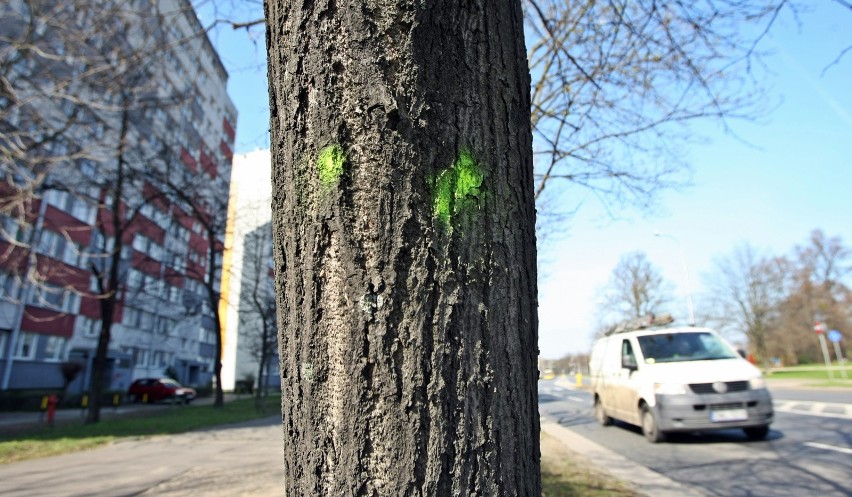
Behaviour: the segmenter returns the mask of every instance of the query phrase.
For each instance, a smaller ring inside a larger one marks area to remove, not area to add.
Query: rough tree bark
[[[540,494],[536,359],[537,351],[536,265],[528,75],[520,2],[455,2],[370,0],[359,2],[266,0],[273,165],[273,217],[282,382],[287,497],[324,495],[489,496]]]

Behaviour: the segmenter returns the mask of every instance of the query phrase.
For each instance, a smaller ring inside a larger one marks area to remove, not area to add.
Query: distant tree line
[[[748,339],[748,349],[761,363],[767,363],[773,358],[778,358],[785,365],[818,362],[822,359],[818,338],[813,329],[814,321],[824,322],[828,330],[836,329],[843,333],[845,349],[852,338],[852,290],[849,285],[849,277],[852,272],[852,252],[839,236],[830,237],[820,230],[814,230],[806,242],[797,246],[787,255],[774,255],[761,252],[749,244],[740,245],[730,254],[715,261],[714,270],[705,277],[707,308],[711,313],[705,315],[706,320],[723,330],[742,332]]]
[[[729,336],[744,335],[747,341],[747,350],[760,362],[768,365],[775,358],[785,365],[820,362],[822,358],[819,341],[813,329],[816,321],[823,322],[828,330],[836,329],[842,333],[845,346],[852,337],[852,290],[848,284],[852,269],[852,252],[839,236],[830,237],[818,229],[812,232],[805,243],[795,246],[788,255],[775,255],[762,252],[748,243],[743,243],[728,254],[717,258],[711,271],[703,276],[705,290],[698,308],[698,323],[714,327]],[[599,291],[598,336],[616,322],[645,315],[667,312],[671,297],[671,285],[641,251],[624,255],[613,270],[610,280]]]

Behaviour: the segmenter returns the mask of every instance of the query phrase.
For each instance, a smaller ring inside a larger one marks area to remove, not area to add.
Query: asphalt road
[[[695,495],[718,496],[776,497],[813,495],[826,496],[852,496],[852,395],[843,392],[800,389],[778,389],[772,391],[776,409],[776,418],[767,441],[749,442],[740,430],[728,430],[706,434],[680,434],[671,436],[667,444],[649,444],[642,436],[638,428],[620,423],[606,428],[599,425],[593,415],[591,396],[587,391],[573,389],[568,383],[542,381],[539,388],[541,416],[546,420],[552,420],[592,444],[624,457],[638,468],[647,468],[692,491]],[[630,480],[629,472],[617,476]]]

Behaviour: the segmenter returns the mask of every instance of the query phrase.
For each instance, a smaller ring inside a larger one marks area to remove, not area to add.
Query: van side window
[[[633,365],[634,369],[636,366],[636,359],[630,341],[625,339],[622,342],[621,350],[622,366],[625,367],[625,364],[628,362]]]
[[[623,340],[622,345],[622,351],[621,355],[624,356],[629,356],[633,358],[635,361],[635,358],[630,341],[628,340]]]

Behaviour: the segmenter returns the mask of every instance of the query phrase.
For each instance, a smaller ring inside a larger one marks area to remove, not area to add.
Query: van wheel
[[[748,439],[752,441],[757,441],[762,440],[766,438],[769,432],[769,426],[763,425],[764,426],[749,427],[743,429]]]
[[[643,405],[641,413],[641,426],[643,434],[648,441],[652,443],[657,443],[665,440],[665,434],[659,430],[658,423],[652,410],[647,405]]]
[[[595,410],[595,415],[600,425],[604,426],[608,426],[613,424],[613,419],[607,415],[604,407],[599,399],[596,399],[594,408]]]

